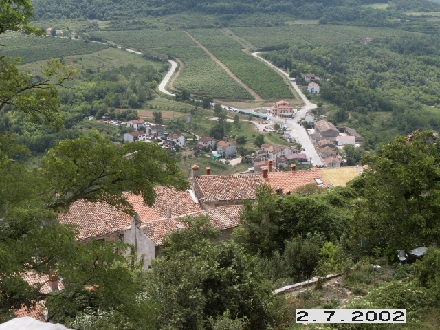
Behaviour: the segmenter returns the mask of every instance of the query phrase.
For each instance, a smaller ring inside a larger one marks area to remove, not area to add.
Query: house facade
[[[292,106],[291,106],[289,102],[282,100],[283,101],[276,102],[268,111],[270,115],[283,118],[291,118],[294,114],[294,110]]]
[[[200,149],[205,148],[209,148],[214,149],[217,142],[217,140],[213,138],[209,137],[200,137],[200,138],[198,141],[198,146]]]
[[[167,141],[173,142],[172,143],[173,145],[177,145],[182,148],[185,147],[185,138],[183,135],[177,134],[170,134],[169,136],[168,134]]]
[[[217,153],[223,155],[221,156],[225,158],[229,157],[232,157],[236,155],[236,146],[234,143],[223,141],[219,141],[217,144]]]
[[[355,145],[355,136],[345,135],[346,136],[342,135],[341,137],[341,135],[337,137],[338,146],[351,145]]]
[[[339,130],[330,122],[323,120],[321,120],[315,123],[315,131],[320,134],[320,136],[324,138],[332,141],[336,141],[339,134]]]
[[[320,92],[320,86],[315,82],[310,82],[308,85],[308,92],[312,94],[319,94]]]
[[[134,131],[136,132],[124,133],[124,142],[128,142],[143,141],[147,140],[147,136],[146,132],[142,131]]]
[[[131,120],[126,123],[127,127],[131,127],[132,128],[136,131],[142,127],[146,127],[145,122],[144,120]]]

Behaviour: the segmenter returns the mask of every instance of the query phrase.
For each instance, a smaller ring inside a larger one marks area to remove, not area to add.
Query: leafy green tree
[[[162,112],[158,111],[154,111],[153,113],[154,121],[157,124],[161,124],[163,123]]]
[[[237,113],[234,117],[234,124],[235,128],[240,129],[241,127],[240,118],[239,120],[239,116]]]
[[[202,99],[202,105],[203,109],[209,109],[211,108],[211,104],[213,101],[213,99],[208,97],[206,97]]]
[[[246,143],[247,139],[246,140],[246,136],[242,135],[238,136],[236,139],[236,143],[238,144],[242,144],[242,145]]]
[[[223,109],[220,103],[216,103],[214,106],[214,110],[213,110],[215,115],[217,116],[221,115],[220,114],[223,110]]]
[[[259,148],[260,148],[263,143],[264,145],[264,135],[260,134],[258,135],[257,135],[254,141],[254,145]]]
[[[359,164],[362,159],[364,153],[361,149],[356,147],[352,145],[346,145],[343,149],[346,155],[347,162],[347,166],[353,166]]]
[[[186,221],[187,230],[177,232],[169,236],[164,252],[164,258],[153,260],[150,282],[149,294],[162,306],[159,319],[160,327],[165,328],[194,329],[202,328],[213,329],[212,320],[218,318],[217,329],[220,324],[220,317],[224,321],[225,313],[229,313],[228,319],[235,320],[234,324],[243,324],[239,321],[244,319],[248,322],[243,329],[265,329],[274,324],[274,311],[269,308],[274,298],[269,283],[265,281],[261,273],[257,268],[255,258],[245,253],[242,247],[232,241],[217,243],[210,240],[214,231],[209,228],[208,218],[194,221]]]
[[[65,208],[77,199],[84,199],[92,201],[105,201],[110,204],[130,212],[131,208],[129,204],[125,199],[122,192],[127,191],[142,195],[147,205],[152,205],[155,197],[154,186],[158,184],[165,185],[176,185],[183,189],[187,184],[177,165],[177,160],[168,156],[158,145],[146,143],[133,143],[125,144],[121,147],[117,146],[108,139],[103,137],[96,130],[75,140],[66,140],[61,142],[44,156],[42,162],[42,173],[50,189],[48,193],[52,200],[47,204],[52,208]]]
[[[395,258],[396,250],[404,249],[408,250],[421,245],[426,245],[437,241],[440,229],[436,214],[440,213],[439,186],[440,179],[439,174],[440,153],[437,139],[432,132],[414,132],[410,137],[400,136],[390,143],[381,147],[375,155],[365,155],[363,162],[369,166],[356,184],[362,195],[355,208],[355,221],[352,226],[352,236],[359,242],[363,239],[367,252],[381,247],[389,257]]]

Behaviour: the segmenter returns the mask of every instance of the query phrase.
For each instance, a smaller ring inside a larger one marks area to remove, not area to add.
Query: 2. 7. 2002
[[[406,323],[406,309],[296,309],[296,323]]]

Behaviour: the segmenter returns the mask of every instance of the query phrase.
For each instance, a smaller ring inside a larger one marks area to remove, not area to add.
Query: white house
[[[345,136],[341,136],[341,135],[337,137],[338,146],[351,145],[355,145],[355,136],[351,136],[349,135]]]
[[[207,148],[211,147],[213,149],[215,146],[217,142],[217,140],[211,137],[201,137],[198,141],[198,147],[201,148]]]
[[[232,143],[224,141],[219,141],[217,144],[217,152],[226,158],[229,157],[236,155],[236,145]]]
[[[143,120],[131,120],[127,122],[127,127],[131,127],[135,130],[137,130],[141,127],[145,127],[145,121]]]
[[[136,132],[125,133],[124,136],[124,142],[130,142],[141,141],[145,141],[147,138],[147,134],[143,131],[134,131]]]
[[[320,80],[320,78],[314,74],[303,74],[302,76],[305,81],[308,82],[314,81],[316,80]]]
[[[174,145],[178,145],[180,147],[185,147],[185,138],[183,135],[177,134],[169,134],[167,138],[167,141],[169,141],[173,143]]]
[[[319,94],[320,92],[320,86],[315,82],[310,82],[308,85],[308,89],[309,93],[315,94]]]

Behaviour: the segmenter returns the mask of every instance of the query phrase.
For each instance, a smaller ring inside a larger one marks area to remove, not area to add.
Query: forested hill
[[[34,0],[33,2],[36,12],[36,17],[40,19],[57,18],[66,18],[75,19],[80,18],[106,20],[115,20],[123,18],[131,18],[151,15],[155,16],[171,14],[189,11],[213,14],[237,14],[261,12],[286,13],[290,13],[299,17],[304,16],[316,16],[312,18],[320,18],[322,14],[322,10],[329,7],[338,6],[356,6],[374,3],[387,3],[387,0],[273,0],[212,0],[208,1],[188,0],[75,0]],[[419,2],[429,2],[426,0],[422,0]],[[399,2],[403,0],[396,0],[394,2]]]

